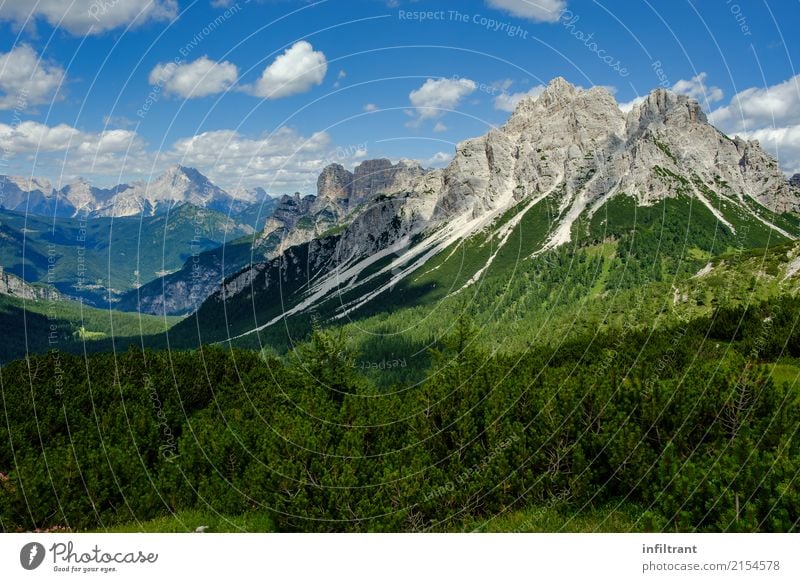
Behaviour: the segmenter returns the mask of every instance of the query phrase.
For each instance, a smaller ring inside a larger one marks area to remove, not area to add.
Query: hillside
[[[0,263],[6,272],[12,273],[31,283],[49,283],[65,295],[82,298],[91,305],[102,306],[115,303],[122,293],[180,268],[193,255],[218,247],[226,241],[253,234],[257,225],[245,223],[221,213],[188,205],[180,205],[171,213],[148,217],[78,219],[74,218],[48,218],[0,210]]]
[[[735,251],[786,243],[800,237],[800,195],[756,142],[730,138],[711,126],[695,101],[659,89],[625,115],[604,88],[582,90],[556,78],[538,98],[525,98],[505,125],[484,136],[458,144],[453,162],[444,170],[410,172],[401,180],[377,180],[386,190],[352,209],[348,201],[337,228],[286,249],[280,256],[235,273],[197,312],[197,320],[177,326],[170,335],[183,346],[230,339],[243,345],[286,344],[307,334],[312,318],[334,326],[369,316],[384,317],[386,330],[407,329],[410,321],[423,320],[422,335],[439,307],[457,301],[473,304],[477,315],[508,317],[509,308],[525,321],[561,309],[570,314],[595,297],[606,297],[644,286],[662,295],[658,285],[680,286],[716,257]],[[325,194],[309,204],[308,217],[320,200],[349,200],[347,182],[355,177],[333,167],[319,177]]]
[[[0,365],[36,354],[63,352],[79,354],[113,350],[117,346],[141,345],[145,338],[162,334],[180,319],[176,317],[160,317],[93,308],[77,302],[54,296],[50,293],[34,300],[0,294],[0,327],[3,331],[3,340],[0,344]]]
[[[437,344],[419,385],[379,390],[359,368],[380,354],[350,351],[340,336],[320,330],[284,359],[252,352],[207,347],[193,352],[130,351],[88,357],[38,356],[3,367],[4,407],[15,413],[0,425],[0,438],[14,446],[0,449],[0,529],[8,532],[57,527],[75,530],[134,529],[150,519],[165,528],[181,527],[174,521],[216,515],[207,525],[218,527],[227,515],[244,530],[309,531],[421,531],[570,529],[731,532],[796,532],[800,501],[793,482],[797,475],[800,444],[793,436],[800,420],[798,298],[783,297],[747,307],[717,309],[712,315],[657,330],[648,328],[585,335],[557,346],[534,347],[523,353],[503,355],[474,340],[477,329],[466,317],[454,314],[454,331]]]

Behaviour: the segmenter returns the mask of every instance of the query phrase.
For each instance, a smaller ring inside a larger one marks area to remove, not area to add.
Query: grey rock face
[[[549,198],[556,214],[543,247],[527,250],[534,254],[569,242],[574,222],[585,213],[591,214],[613,196],[624,194],[634,197],[639,205],[649,205],[669,197],[688,196],[696,198],[730,230],[734,228],[718,209],[720,202],[764,223],[750,205],[753,201],[777,213],[800,210],[800,194],[784,177],[775,163],[754,140],[731,139],[712,126],[696,100],[658,88],[626,115],[605,88],[579,89],[560,78],[553,80],[541,95],[523,99],[506,124],[480,137],[459,143],[452,161],[446,169],[426,172],[411,162],[392,165],[387,159],[361,163],[352,174],[352,185],[348,187],[349,172],[340,166],[328,166],[320,178],[318,196],[312,207],[312,213],[325,206],[348,209],[348,216],[332,213],[340,231],[335,238],[335,252],[327,245],[317,245],[326,252],[317,258],[309,246],[308,262],[327,262],[340,280],[355,281],[359,272],[403,242],[413,239],[425,241],[408,253],[409,263],[430,250],[433,254],[459,238],[469,237],[521,202]],[[326,282],[319,276],[298,308],[306,308],[325,295]],[[228,298],[254,278],[246,269],[231,281],[224,294]],[[284,236],[284,258],[292,252],[289,242],[312,240],[310,230],[299,237],[296,228]],[[397,264],[383,267],[385,273],[398,271]],[[253,272],[266,273],[266,264],[253,268]],[[766,225],[785,235],[785,231],[767,221]]]
[[[177,205],[187,204],[233,214],[243,211],[250,205],[263,200],[268,195],[263,189],[257,188],[250,190],[240,188],[228,192],[218,187],[196,169],[175,165],[150,182],[135,182],[131,184],[121,184],[107,189],[94,187],[88,181],[81,179],[71,182],[56,190],[47,180],[12,176],[0,176],[0,208],[45,216],[72,217],[77,215],[122,217],[142,214],[151,215],[163,213]]]
[[[371,200],[382,194],[386,195],[398,192],[426,172],[416,161],[402,160],[395,164],[387,159],[375,159],[365,161],[355,167],[354,172],[347,171],[341,164],[332,164],[326,167],[319,176],[317,187],[317,211],[326,204],[334,203],[345,211],[355,209],[358,205]]]
[[[340,164],[332,164],[324,168],[317,181],[317,188],[318,198],[334,202],[342,202],[345,206],[352,196],[353,182],[354,175]]]
[[[76,209],[72,202],[60,192],[56,191],[48,181],[42,179],[0,175],[0,207],[12,211],[51,217],[69,217],[74,215]]]
[[[32,301],[47,300],[59,300],[63,297],[54,289],[47,287],[30,285],[22,279],[5,271],[0,266],[0,294],[6,295]]]

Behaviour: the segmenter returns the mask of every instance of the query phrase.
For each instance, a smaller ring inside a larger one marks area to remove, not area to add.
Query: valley
[[[429,532],[478,531],[796,531],[800,509],[796,480],[800,418],[800,191],[756,141],[727,135],[712,125],[696,100],[658,88],[625,113],[606,88],[583,89],[556,77],[538,94],[522,98],[504,124],[456,145],[453,159],[445,168],[429,169],[409,159],[379,159],[328,165],[318,175],[315,194],[286,195],[226,212],[212,203],[222,196],[196,171],[171,170],[161,183],[182,184],[180,202],[111,195],[124,209],[138,205],[139,216],[43,217],[6,209],[0,215],[5,290],[0,303],[0,323],[14,331],[2,354],[3,407],[9,423],[0,430],[14,450],[0,449],[0,528],[9,531],[61,527],[76,531],[188,531],[204,525],[212,531]],[[80,237],[86,238],[85,285],[78,285]]]

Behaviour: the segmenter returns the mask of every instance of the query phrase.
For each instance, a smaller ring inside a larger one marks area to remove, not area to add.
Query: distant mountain
[[[195,169],[176,165],[169,168],[152,182],[135,182],[119,192],[103,203],[98,202],[93,212],[98,216],[128,216],[141,214],[151,216],[165,212],[176,205],[188,204],[225,213],[230,212],[236,213],[255,200],[247,193],[246,199],[238,199],[217,186]],[[239,191],[240,196],[246,191]]]
[[[0,210],[0,267],[29,283],[45,283],[53,286],[65,295],[82,298],[91,305],[101,306],[114,305],[124,293],[180,269],[187,261],[230,240],[248,236],[252,239],[257,228],[263,227],[264,219],[249,218],[252,223],[248,224],[215,210],[199,208],[191,204],[176,206],[170,213],[152,216],[115,218],[101,217],[90,220],[74,218],[48,218]]]
[[[205,340],[249,335],[290,319],[314,315],[334,321],[447,299],[473,287],[503,280],[523,294],[535,294],[518,277],[541,278],[543,266],[569,250],[591,265],[601,260],[603,278],[590,293],[604,293],[603,285],[621,280],[660,281],[670,273],[677,278],[693,276],[707,258],[738,248],[755,248],[793,240],[800,236],[800,192],[756,142],[730,138],[709,124],[697,101],[658,88],[626,115],[604,88],[578,89],[558,77],[539,97],[523,99],[507,123],[484,136],[458,144],[452,163],[444,170],[425,171],[408,163],[397,169],[384,161],[370,162],[352,174],[340,166],[329,166],[320,177],[319,195],[312,199],[284,198],[260,238],[278,235],[275,258],[248,267],[233,276],[201,306],[189,334],[200,324]]]
[[[152,181],[139,181],[106,189],[95,187],[82,178],[70,183],[57,190],[46,179],[0,176],[0,208],[35,215],[54,217],[74,217],[86,215],[96,217],[152,216],[165,213],[176,206],[187,204],[228,214],[237,214],[248,211],[271,197],[261,188],[247,189],[241,188],[228,192],[214,184],[197,169],[174,165]]]
[[[187,259],[180,269],[153,280],[120,296],[114,307],[119,310],[157,315],[181,315],[195,311],[206,299],[218,289],[226,278],[252,264],[263,261],[265,257],[253,248],[254,238],[252,234],[228,242],[221,246],[204,251]]]
[[[42,179],[0,175],[0,208],[8,209],[33,214],[47,216],[71,216],[75,209],[71,204],[66,203],[56,192],[50,182]]]
[[[427,172],[417,162],[403,160],[394,165],[389,159],[367,160],[350,172],[338,164],[329,165],[319,176],[316,195],[285,195],[278,199],[269,199],[273,206],[253,204],[249,212],[257,212],[265,223],[256,236],[232,241],[223,248],[211,250],[186,263],[181,270],[167,275],[121,297],[117,308],[153,314],[181,314],[193,311],[209,296],[219,288],[225,278],[250,265],[277,257],[288,248],[311,240],[337,230],[383,192],[401,189]],[[239,214],[240,219],[250,214],[246,211]]]

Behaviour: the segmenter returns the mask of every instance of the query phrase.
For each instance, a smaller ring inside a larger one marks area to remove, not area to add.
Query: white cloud
[[[0,140],[9,154],[65,152],[71,150],[83,154],[123,152],[133,146],[141,143],[136,133],[132,131],[115,129],[94,133],[81,131],[71,126],[64,124],[50,126],[34,121],[25,121],[15,126],[0,123]]]
[[[440,122],[437,122],[433,129],[434,132],[445,132],[449,129],[447,127],[444,123]]]
[[[447,166],[453,158],[453,154],[446,152],[438,152],[431,157],[421,161],[420,163],[423,167],[432,168],[438,168]]]
[[[165,92],[187,98],[198,98],[226,91],[238,80],[238,68],[232,63],[226,61],[218,62],[213,61],[204,56],[188,64],[178,64],[171,62],[156,65],[149,75],[149,81],[151,85],[164,86]]]
[[[696,100],[708,110],[711,103],[719,101],[724,97],[723,91],[719,87],[706,85],[707,73],[702,72],[688,80],[679,79],[672,87],[673,92],[686,95]]]
[[[417,122],[427,119],[431,119],[439,117],[458,106],[462,99],[474,92],[477,86],[475,82],[469,79],[459,78],[461,79],[429,79],[418,89],[411,92],[408,97],[415,108],[414,114],[418,116]]]
[[[716,125],[729,132],[738,131],[745,132],[768,126],[788,126],[800,124],[800,74],[783,82],[763,88],[754,87],[746,89],[736,94],[731,100],[729,105],[717,109],[710,114],[709,119]]]
[[[57,92],[65,77],[65,72],[60,66],[40,60],[39,55],[28,45],[21,44],[7,53],[0,53],[0,109],[16,109],[23,110],[32,105],[46,104],[57,98]]]
[[[364,112],[373,112],[379,110],[378,106],[372,103],[367,103],[363,108]]]
[[[277,99],[309,91],[313,86],[321,84],[326,74],[328,65],[325,54],[320,51],[315,51],[311,44],[306,41],[299,41],[275,59],[273,63],[264,70],[261,77],[254,85],[246,88],[251,94],[268,99]]]
[[[706,110],[710,109],[710,104],[722,100],[724,93],[719,87],[706,85],[707,73],[702,72],[688,80],[680,79],[670,89],[675,93],[685,95],[696,100],[703,105]],[[623,112],[627,113],[636,106],[644,102],[647,96],[639,96],[627,102],[619,103],[619,107]],[[616,88],[606,87],[614,94],[616,93]]]
[[[544,91],[545,87],[541,85],[537,85],[526,92],[509,93],[505,91],[495,97],[494,104],[495,109],[508,112],[513,112],[521,100],[526,97],[537,97]]]
[[[709,121],[729,135],[740,135],[745,138],[758,140],[765,149],[778,160],[783,171],[790,173],[800,172],[800,74],[774,85],[760,88],[756,87],[748,88],[734,95],[729,104],[718,108],[709,114]]]
[[[30,25],[37,19],[45,20],[52,26],[62,28],[75,35],[99,34],[112,29],[125,26],[139,26],[149,21],[161,21],[175,19],[178,9],[178,0],[7,0],[0,4],[0,19],[12,21],[19,25]]]
[[[17,162],[20,167],[29,167],[34,174],[45,174],[54,179],[63,176],[93,175],[118,176],[121,168],[142,174],[148,170],[150,158],[145,153],[143,140],[133,131],[116,129],[94,132],[86,132],[65,124],[51,126],[33,121],[25,121],[15,126],[0,123],[0,141],[10,162]]]
[[[327,133],[321,132],[305,136],[290,128],[283,128],[271,134],[250,137],[233,130],[217,130],[179,139],[161,151],[148,150],[145,143],[135,131],[117,129],[95,132],[86,132],[65,124],[51,126],[26,120],[16,127],[0,124],[0,142],[14,166],[32,168],[24,172],[53,179],[84,176],[100,184],[114,184],[120,175],[129,178],[146,177],[176,163],[196,167],[223,188],[260,186],[277,193],[299,191],[310,194],[314,191],[318,175],[327,164],[338,162],[347,165],[366,156],[364,148],[336,148]]]
[[[342,70],[338,71],[337,80],[333,83],[333,88],[337,89],[341,86],[341,82],[347,75],[346,71]]]
[[[172,147],[171,154],[200,167],[216,166],[221,159],[228,163],[237,163],[254,164],[257,169],[276,168],[281,165],[281,160],[290,158],[300,153],[319,153],[325,151],[330,145],[330,136],[323,132],[318,132],[307,138],[289,128],[282,128],[275,132],[255,139],[246,137],[233,130],[219,130],[206,132],[176,141]]]
[[[566,0],[487,0],[487,4],[492,7],[508,13],[514,16],[540,22],[557,22],[562,11],[566,9],[567,4]]]
[[[628,102],[619,103],[619,107],[623,112],[627,113],[632,110],[635,106],[639,105],[645,101],[646,96],[639,96]]]
[[[758,140],[764,149],[770,152],[778,160],[783,171],[789,174],[800,173],[800,124],[787,127],[764,128],[749,132],[745,134],[745,138]]]

